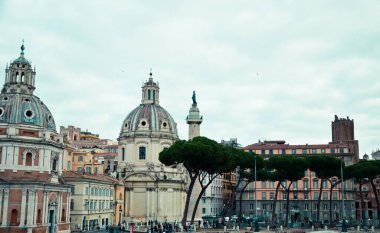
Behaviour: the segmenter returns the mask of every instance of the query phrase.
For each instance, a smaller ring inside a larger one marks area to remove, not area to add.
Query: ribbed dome
[[[0,123],[17,124],[27,124],[44,127],[55,131],[56,129],[55,123],[52,115],[49,110],[41,100],[37,97],[33,95],[9,94],[0,94]]]
[[[129,113],[123,122],[121,130],[120,137],[125,136],[129,133],[136,132],[147,132],[147,131],[163,133],[171,134],[175,137],[178,137],[177,131],[177,127],[175,122],[169,113],[163,108],[159,105],[155,104],[142,104],[136,108]]]

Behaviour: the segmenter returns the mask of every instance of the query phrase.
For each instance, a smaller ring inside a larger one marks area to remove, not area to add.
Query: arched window
[[[33,156],[31,152],[27,152],[29,153],[26,153],[25,164],[25,166],[32,166]]]
[[[84,170],[83,169],[82,167],[78,167],[78,171],[80,172]]]
[[[10,225],[14,226],[15,225],[19,225],[18,220],[18,211],[15,209],[14,208],[11,212]]]
[[[55,157],[52,162],[52,171],[56,171],[57,169],[57,160]]]
[[[152,99],[151,98],[151,90],[148,90],[148,100]]]
[[[24,79],[25,75],[23,71],[21,74],[20,82],[24,82]]]
[[[156,92],[157,91],[153,90],[153,100],[155,103],[156,96]]]
[[[19,72],[16,72],[16,78],[15,82],[18,82],[19,76]]]
[[[41,224],[42,222],[42,218],[41,209],[38,209],[37,216],[37,224]]]

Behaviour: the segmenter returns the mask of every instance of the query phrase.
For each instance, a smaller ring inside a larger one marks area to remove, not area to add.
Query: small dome
[[[123,122],[121,130],[120,137],[125,136],[130,133],[137,132],[142,132],[147,131],[171,134],[173,137],[178,138],[177,130],[177,126],[175,122],[169,113],[163,108],[159,105],[155,104],[142,104],[130,112]]]
[[[25,124],[38,126],[50,129],[55,131],[56,129],[55,122],[52,115],[49,110],[45,105],[37,96],[31,95],[12,94],[6,93],[8,94],[0,94],[0,123],[17,124]]]

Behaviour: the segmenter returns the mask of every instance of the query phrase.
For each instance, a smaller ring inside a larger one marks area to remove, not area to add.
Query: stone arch
[[[124,178],[124,182],[137,181],[156,181],[156,177],[148,173],[142,172],[134,172],[136,173],[131,173],[125,176],[127,177]]]

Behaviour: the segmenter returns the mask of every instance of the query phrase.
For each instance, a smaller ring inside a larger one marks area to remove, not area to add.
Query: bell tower
[[[25,59],[24,54],[25,47],[23,42],[21,49],[20,56],[11,63],[9,67],[6,67],[5,76],[5,83],[2,92],[3,94],[8,93],[16,93],[27,94],[32,95],[35,88],[35,76],[36,72],[32,68],[31,63]]]
[[[189,140],[195,137],[200,136],[200,126],[203,120],[201,115],[200,117],[200,112],[198,107],[197,106],[196,95],[194,90],[193,92],[192,98],[193,102],[192,105],[189,111],[189,115],[188,115],[186,120],[189,125]]]

